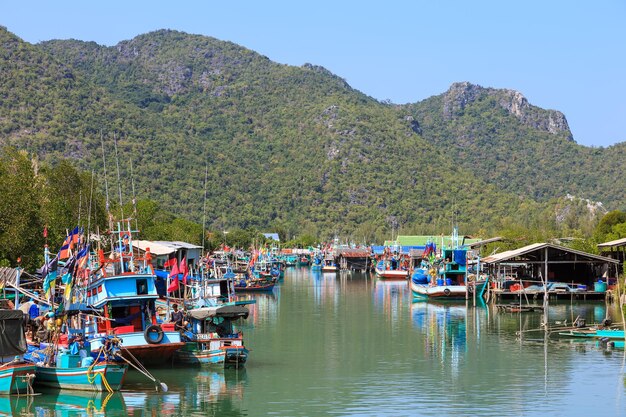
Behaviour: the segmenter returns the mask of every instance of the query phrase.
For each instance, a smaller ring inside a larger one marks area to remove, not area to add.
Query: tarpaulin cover
[[[235,319],[241,317],[247,318],[249,313],[248,309],[242,306],[234,306],[230,306],[210,307],[204,308],[194,309],[188,312],[190,316],[196,319],[201,320],[211,317],[219,316],[224,317]]]
[[[24,354],[27,350],[24,328],[24,322],[25,316],[23,312],[19,310],[0,310],[0,356],[12,356]]]
[[[454,250],[453,253],[453,261],[460,265],[465,265],[466,263],[466,251],[464,250]]]

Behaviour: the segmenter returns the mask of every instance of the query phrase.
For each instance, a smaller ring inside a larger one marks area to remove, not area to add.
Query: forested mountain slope
[[[548,206],[532,199],[546,200],[569,192],[623,204],[624,195],[607,198],[616,179],[607,177],[625,164],[624,160],[601,161],[607,150],[583,148],[571,141],[565,118],[536,108],[523,122],[496,103],[499,90],[469,101],[460,109],[443,105],[445,94],[413,105],[401,106],[381,103],[351,88],[344,80],[315,65],[296,67],[277,64],[246,48],[207,37],[165,30],[145,34],[111,47],[71,40],[31,45],[0,29],[0,65],[6,69],[0,79],[0,141],[30,150],[49,160],[61,156],[73,157],[80,166],[102,174],[101,131],[109,169],[109,182],[114,182],[113,136],[117,137],[124,192],[128,197],[131,158],[138,194],[160,201],[164,207],[196,221],[202,219],[205,167],[208,162],[208,190],[207,213],[210,225],[219,230],[235,226],[275,227],[317,235],[348,234],[360,240],[388,234],[392,229],[428,233],[449,229],[453,220],[469,231],[485,230],[506,221],[533,222]],[[548,148],[553,162],[560,162],[559,177],[541,181],[531,175],[538,171],[527,163],[545,157]],[[558,153],[573,149],[586,159],[558,159]],[[527,150],[513,145],[505,156],[510,141],[538,143]],[[592,169],[600,185],[579,174]],[[623,145],[613,148],[624,154]]]

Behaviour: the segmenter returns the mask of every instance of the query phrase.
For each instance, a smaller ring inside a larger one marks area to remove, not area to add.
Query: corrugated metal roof
[[[493,263],[497,263],[512,259],[547,247],[553,249],[576,254],[580,256],[605,262],[616,263],[620,261],[598,255],[596,255],[573,249],[548,243],[536,243],[514,250],[507,251],[481,259],[482,262],[486,264]]]
[[[413,236],[405,235],[399,235],[396,240],[396,244],[403,246],[425,246],[429,242],[433,242],[439,247],[442,243],[447,247],[455,246],[451,236],[447,235],[443,236],[423,235],[417,235]],[[468,245],[481,241],[481,239],[473,238],[467,236],[459,235],[459,244]],[[387,242],[386,240],[385,245],[392,244],[395,242]]]
[[[164,246],[169,247],[175,250],[182,249],[180,248],[187,249],[200,249],[203,247],[185,242],[179,241],[156,241],[154,242]]]
[[[338,255],[347,258],[366,258],[370,256],[370,251],[366,249],[339,249],[337,252]]]
[[[162,255],[166,255],[172,253],[176,251],[176,249],[162,244],[157,242],[144,240],[132,240],[133,247],[134,247],[146,252],[146,248],[149,248],[151,253],[157,256]]]
[[[619,239],[603,243],[597,245],[598,247],[602,247],[621,246],[626,245],[626,238],[621,238],[623,239]]]

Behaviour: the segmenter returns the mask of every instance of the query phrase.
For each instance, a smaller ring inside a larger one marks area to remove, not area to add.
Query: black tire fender
[[[446,288],[445,287],[444,291],[443,291],[445,296],[449,296],[451,292],[450,289]]]
[[[148,344],[160,344],[163,339],[164,333],[161,327],[157,325],[150,325],[145,329],[144,333],[144,337]]]

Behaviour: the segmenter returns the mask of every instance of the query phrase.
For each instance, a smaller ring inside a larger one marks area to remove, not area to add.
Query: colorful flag
[[[77,225],[68,235],[64,241],[61,248],[59,252],[59,259],[66,259],[70,256],[70,252],[74,245],[78,242],[79,238],[79,229]]]
[[[45,293],[45,295],[47,299],[51,299],[51,296],[54,292],[56,283],[56,279],[58,272],[56,271],[52,271],[45,278],[42,286]]]
[[[174,264],[170,272],[169,277],[173,277],[175,276],[177,278],[180,271],[177,265],[175,264]]]
[[[176,277],[174,279],[170,284],[167,289],[167,292],[170,293],[174,291],[178,290],[179,286],[179,279],[177,274]]]
[[[59,258],[59,257],[58,253],[56,257],[51,260],[50,260],[40,268],[37,272],[39,272],[41,276],[45,278],[49,273],[53,271],[57,271]]]
[[[185,285],[187,284],[187,279],[189,271],[188,272],[188,267],[186,259],[186,256],[184,256],[180,264],[179,270],[183,275],[182,280]]]
[[[89,251],[90,247],[88,243],[83,249],[79,251],[76,257],[77,261],[77,265],[79,269],[84,269],[86,265],[89,258]]]
[[[164,264],[163,266],[165,269],[170,268],[176,265],[177,264],[176,253],[177,252],[172,252],[171,254],[170,252],[168,259]]]
[[[48,237],[48,231],[47,224],[44,228],[43,233],[43,237],[46,238]]]

